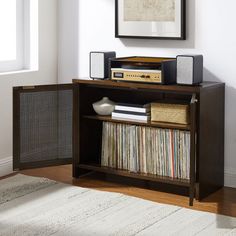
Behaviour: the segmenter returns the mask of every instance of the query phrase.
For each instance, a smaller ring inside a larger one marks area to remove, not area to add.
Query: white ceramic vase
[[[93,107],[95,111],[98,115],[108,116],[112,114],[112,113],[115,109],[115,103],[112,101],[108,99],[110,98],[106,97],[103,97],[102,100],[99,101],[95,103],[93,103]]]

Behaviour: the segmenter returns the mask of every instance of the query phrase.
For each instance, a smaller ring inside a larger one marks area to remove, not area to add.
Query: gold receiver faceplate
[[[111,80],[128,81],[142,82],[155,83],[162,83],[162,74],[161,70],[142,70],[128,69],[118,68],[115,68],[111,69]]]

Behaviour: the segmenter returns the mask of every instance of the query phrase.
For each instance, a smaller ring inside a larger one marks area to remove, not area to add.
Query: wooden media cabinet
[[[205,82],[198,86],[163,85],[140,83],[93,80],[74,79],[72,84],[64,85],[54,85],[19,87],[13,88],[13,106],[14,114],[13,121],[14,133],[13,146],[14,170],[47,166],[60,164],[73,163],[73,177],[77,178],[91,171],[101,172],[109,175],[122,177],[126,179],[132,179],[161,184],[164,191],[171,186],[175,192],[175,187],[187,189],[191,206],[195,199],[200,200],[224,186],[224,133],[225,87],[224,83]],[[129,171],[101,166],[101,155],[103,122],[111,122],[117,124],[123,124],[148,127],[189,131],[191,143],[190,152],[190,180],[140,173],[133,173]],[[190,107],[190,124],[186,125],[169,123],[153,122],[144,123],[130,120],[125,121],[115,120],[108,116],[97,116],[91,105],[103,97],[108,97],[115,102],[143,104],[158,101],[176,101],[188,103]]]

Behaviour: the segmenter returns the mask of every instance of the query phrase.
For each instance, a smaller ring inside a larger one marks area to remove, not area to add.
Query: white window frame
[[[16,14],[17,22],[16,29],[17,27],[16,36],[17,40],[16,45],[16,60],[10,61],[0,61],[0,74],[3,73],[13,72],[25,70],[38,70],[38,0],[16,0],[16,6],[17,10]]]

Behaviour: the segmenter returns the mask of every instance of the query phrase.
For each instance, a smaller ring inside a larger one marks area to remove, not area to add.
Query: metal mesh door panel
[[[58,91],[50,91],[28,92],[20,94],[20,162],[22,163],[37,162],[59,160],[58,159],[72,158],[72,90],[60,90]]]

